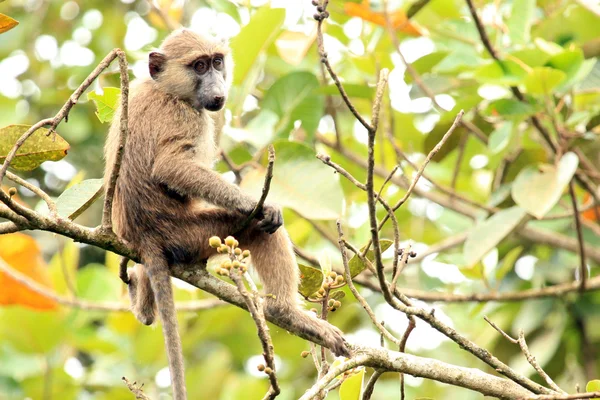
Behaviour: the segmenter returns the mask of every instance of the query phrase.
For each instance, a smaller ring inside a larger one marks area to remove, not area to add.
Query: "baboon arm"
[[[212,204],[235,211],[248,214],[252,211],[257,201],[241,191],[236,185],[228,182],[216,172],[200,164],[190,157],[174,156],[171,152],[171,156],[160,156],[156,159],[152,172],[152,177],[157,183],[165,185],[179,194],[204,200]]]

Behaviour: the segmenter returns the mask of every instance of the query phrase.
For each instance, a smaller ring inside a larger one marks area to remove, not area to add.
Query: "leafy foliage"
[[[428,152],[437,144],[461,108],[477,133],[461,125],[432,161],[408,202],[396,211],[403,246],[410,240],[418,255],[427,247],[466,235],[466,241],[406,265],[397,285],[431,295],[528,291],[572,281],[580,262],[576,252],[512,233],[523,226],[534,227],[544,235],[561,235],[572,243],[576,240],[573,218],[547,219],[571,211],[567,185],[579,171],[597,173],[600,158],[600,66],[597,62],[600,18],[585,1],[475,1],[500,61],[492,59],[484,48],[463,0],[430,1],[407,22],[407,14],[417,1],[388,2],[392,37],[387,30],[381,2],[331,0],[324,28],[326,52],[358,113],[369,120],[378,70],[392,69],[389,92],[384,99],[376,150],[375,191],[398,161],[389,134],[415,167],[402,160],[403,173],[398,172],[381,194],[392,205],[404,195],[403,178],[410,180]],[[301,294],[310,300],[341,266],[334,219],[341,219],[346,240],[362,250],[370,236],[365,193],[314,157],[323,151],[361,182],[365,182],[366,135],[342,102],[337,87],[322,73],[312,6],[296,7],[296,2],[280,2],[254,7],[255,3],[220,0],[155,1],[164,14],[150,9],[146,0],[111,2],[92,0],[83,2],[4,2],[0,23],[0,162],[31,124],[53,115],[94,67],[113,47],[125,48],[133,77],[146,77],[146,54],[168,34],[168,21],[218,33],[239,31],[230,41],[236,66],[221,146],[242,170],[241,187],[258,196],[264,182],[265,146],[274,141],[277,159],[268,200],[284,206],[286,227],[295,244],[311,256],[321,255],[320,268],[300,259]],[[166,363],[160,330],[140,326],[130,314],[79,310],[61,306],[0,274],[0,393],[8,398],[131,399],[120,379],[123,374],[145,384],[144,389],[154,399],[168,392],[163,380]],[[525,374],[534,374],[523,358],[481,320],[484,313],[512,335],[524,328],[534,356],[562,388],[589,382],[586,391],[598,390],[599,361],[581,349],[598,347],[599,293],[593,292],[539,300],[474,304],[435,304],[436,314],[451,318],[454,327]],[[119,75],[105,72],[59,127],[60,137],[40,128],[27,142],[10,165],[56,199],[60,215],[93,227],[97,223],[101,204],[102,147],[119,98]],[[179,315],[191,398],[262,398],[268,385],[263,375],[255,375],[255,357],[262,352],[248,314],[230,307]],[[118,279],[118,257],[47,233],[0,235],[0,257],[13,268],[59,294],[95,301],[129,302]],[[282,365],[278,375],[287,398],[299,398],[318,375],[310,360],[298,356],[309,345],[280,329],[270,330]],[[329,297],[344,304],[329,319],[359,341],[371,334],[379,344],[379,335],[342,283]],[[419,325],[408,341],[407,352],[453,360],[472,367],[473,358],[439,338],[433,330]],[[476,393],[406,377],[406,398],[480,398]],[[397,338],[404,333],[403,316],[389,311],[380,296],[357,285],[375,312]],[[350,375],[328,398],[359,399],[367,368]],[[582,233],[588,249],[600,248],[596,208],[588,207],[582,214],[585,224]],[[386,373],[377,384],[373,398],[398,398],[398,378]],[[393,233],[390,222],[380,231],[385,266],[389,267]],[[396,38],[420,80],[406,73],[391,40]],[[366,265],[350,252],[351,276],[367,279]],[[176,301],[203,299],[207,294],[176,286]],[[37,210],[44,206],[23,189],[13,199]],[[590,195],[576,184],[576,200],[581,207],[590,203]],[[536,118],[560,153],[554,153],[531,118]],[[598,275],[598,260],[587,256],[590,277]],[[432,105],[431,93],[442,108]],[[513,96],[516,87],[524,98]]]

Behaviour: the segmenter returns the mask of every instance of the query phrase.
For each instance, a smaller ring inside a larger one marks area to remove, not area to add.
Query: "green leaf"
[[[522,170],[516,178],[512,186],[511,193],[514,200],[518,205],[534,216],[539,219],[543,217],[556,205],[574,174],[578,165],[578,156],[571,152],[567,152],[560,160],[557,166],[545,164],[537,168],[531,167]]]
[[[519,207],[510,207],[512,208],[501,210],[484,221],[477,224],[468,234],[463,250],[464,260],[467,266],[473,266],[515,229],[526,216],[526,211]]]
[[[356,254],[349,261],[349,266],[351,277],[355,277],[368,267],[366,265]],[[382,253],[388,249],[389,247],[393,245],[393,241],[385,239],[380,239],[380,246]],[[373,250],[369,250],[365,256],[369,261],[373,262],[375,257]],[[365,248],[364,245],[360,250],[361,255]]]
[[[338,177],[326,166],[316,158],[314,150],[303,144],[286,141],[274,142],[276,157],[274,172],[267,201],[291,208],[306,218],[320,220],[330,220],[338,218],[341,214],[344,201],[344,197]],[[259,199],[264,183],[265,169],[255,168],[247,173],[243,178],[240,186],[246,191]]]
[[[527,93],[534,95],[550,95],[553,89],[555,89],[566,78],[566,74],[562,71],[548,67],[534,67],[529,73],[524,83],[527,91]]]
[[[76,184],[63,192],[56,201],[58,213],[61,217],[73,220],[76,218],[94,203],[103,193],[103,179],[89,179]]]
[[[107,301],[116,299],[119,295],[120,287],[119,283],[108,269],[104,265],[98,264],[88,264],[77,273],[77,294],[82,298],[94,301]]]
[[[344,298],[345,296],[345,292],[341,290],[338,290],[330,292],[329,297],[331,299],[336,300],[340,300]]]
[[[426,55],[418,59],[412,63],[412,67],[421,75],[431,73],[434,67],[441,62],[444,58],[451,53],[447,51],[438,51]],[[409,83],[413,81],[411,76],[408,73],[405,77],[406,82]]]
[[[257,11],[251,18],[250,22],[242,28],[240,32],[236,37],[232,39],[230,44],[235,64],[235,70],[233,82],[235,86],[243,83],[250,70],[255,63],[258,56],[272,44],[279,34],[280,30],[285,18],[285,9],[279,8],[272,8],[269,6],[264,6]]]
[[[597,380],[592,380],[587,383],[586,386],[586,392],[600,392],[600,380],[596,379]],[[593,399],[600,399],[600,398],[597,397]]]
[[[65,313],[59,309],[55,311],[44,311],[42,312],[19,306],[0,308],[0,343],[7,344],[20,352],[25,354],[36,353],[43,355],[49,354],[55,347],[64,344],[64,339],[71,328],[69,322],[65,317]]]
[[[496,271],[495,278],[499,281],[503,279],[506,275],[506,274],[512,270],[516,261],[522,252],[524,247],[520,246],[512,249],[505,255],[502,261],[501,265]]]
[[[102,123],[111,122],[119,101],[121,91],[119,88],[111,87],[105,87],[102,94],[99,94],[96,90],[87,94],[88,100],[93,100],[97,108],[96,114],[98,118]]]
[[[565,79],[557,88],[558,91],[564,92],[576,84],[584,80],[592,70],[597,60],[595,59],[585,60],[583,52],[580,48],[574,48],[555,55],[548,60],[548,66],[563,71],[566,75]]]
[[[506,118],[522,118],[534,114],[536,110],[532,105],[517,100],[509,99],[500,99],[490,103],[486,108],[484,112],[485,116],[495,116],[499,115]]]
[[[509,36],[513,44],[527,44],[531,41],[530,31],[535,11],[536,4],[536,0],[513,0],[511,15],[507,22],[507,26],[509,31]]]
[[[511,137],[513,129],[513,123],[510,121],[506,121],[499,127],[490,134],[488,145],[489,150],[494,154],[498,153],[507,147],[510,142]]]
[[[48,136],[49,130],[45,128],[39,128],[29,137],[19,149],[10,166],[17,170],[33,170],[46,161],[57,161],[65,157],[70,147],[68,143],[61,137],[57,134],[51,134]],[[0,162],[4,162],[5,158],[18,140],[31,126],[29,125],[10,125],[0,129]]]
[[[0,33],[3,33],[13,28],[19,24],[19,22],[8,16],[0,13]]]
[[[506,60],[501,63],[494,61],[480,67],[475,70],[474,77],[479,82],[484,83],[502,85],[517,85],[523,82],[527,75],[527,73],[521,65],[511,60]]]
[[[317,128],[323,113],[324,101],[323,97],[317,94],[316,91],[319,87],[319,82],[312,72],[300,71],[288,74],[277,80],[269,89],[266,93],[262,105],[263,109],[270,110],[274,112],[280,118],[275,128],[276,135],[284,134],[285,137],[289,136],[289,132],[294,129],[294,122],[299,119],[302,123],[302,127],[307,131],[308,135],[312,137]]]
[[[359,369],[356,373],[345,379],[341,385],[339,390],[339,394],[340,400],[358,400],[362,397],[363,383],[365,371],[364,367]]]
[[[323,283],[324,276],[321,270],[314,267],[301,264],[298,264],[300,271],[300,283],[298,291],[305,297],[309,297],[310,296],[320,289]]]

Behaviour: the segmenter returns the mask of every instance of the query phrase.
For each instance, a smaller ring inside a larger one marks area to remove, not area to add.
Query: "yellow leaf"
[[[153,8],[150,12],[148,16],[151,23],[154,27],[161,29],[168,29],[165,23],[164,18],[165,16],[167,18],[176,25],[181,22],[181,20],[183,13],[183,1],[179,0],[174,1],[172,0],[158,0],[156,6],[159,11]],[[164,15],[160,15],[161,12]]]
[[[301,32],[287,31],[281,33],[275,43],[276,47],[281,58],[288,63],[295,66],[300,64],[316,38],[317,34],[316,25],[311,33],[307,35]]]
[[[0,13],[0,33],[1,33],[5,32],[13,28],[17,25],[19,24],[19,22],[8,16]]]
[[[369,0],[365,0],[359,4],[358,3],[348,2],[344,4],[345,13],[350,16],[354,16],[386,28],[386,20],[383,12],[376,12],[371,9]],[[425,31],[421,26],[408,20],[404,11],[402,10],[397,10],[389,13],[390,23],[393,29],[415,36],[422,36]]]
[[[51,288],[51,283],[47,268],[41,256],[40,250],[37,244],[33,238],[27,235],[20,233],[0,235],[0,257],[13,268],[41,285]],[[55,301],[35,292],[7,275],[0,272],[0,305],[20,305],[39,310],[48,310],[55,309],[58,305]]]

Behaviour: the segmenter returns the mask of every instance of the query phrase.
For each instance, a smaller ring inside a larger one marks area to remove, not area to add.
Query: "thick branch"
[[[485,395],[505,399],[517,399],[523,397],[531,396],[530,392],[511,381],[488,374],[476,369],[460,367],[455,366],[439,361],[379,348],[357,347],[354,357],[333,368],[308,391],[299,399],[304,400],[310,400],[341,373],[358,366],[366,366],[387,371],[403,372],[408,374],[474,390]]]

